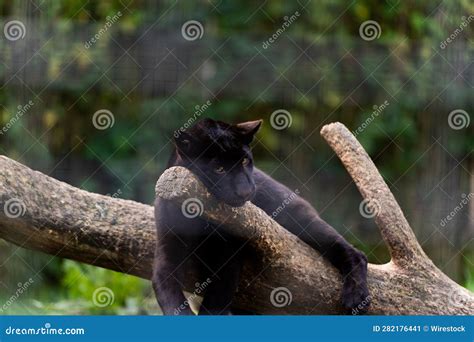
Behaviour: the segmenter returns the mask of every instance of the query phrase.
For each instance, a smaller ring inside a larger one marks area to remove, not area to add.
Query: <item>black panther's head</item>
[[[253,158],[249,145],[263,120],[246,122],[233,125],[210,119],[203,119],[187,130],[180,130],[175,133],[175,141],[178,155],[181,159],[180,164],[192,171],[206,186],[211,193],[219,200],[232,206],[241,206],[254,197],[256,188],[253,176]]]

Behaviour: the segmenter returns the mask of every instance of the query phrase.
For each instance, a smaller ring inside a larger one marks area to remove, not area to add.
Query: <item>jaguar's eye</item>
[[[251,161],[247,158],[243,158],[242,163],[243,166],[247,166],[250,162]]]
[[[222,166],[218,167],[215,169],[215,172],[219,174],[223,174],[225,171],[224,167]]]

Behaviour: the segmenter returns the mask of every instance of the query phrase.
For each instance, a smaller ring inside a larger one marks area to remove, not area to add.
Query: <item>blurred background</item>
[[[474,291],[474,123],[470,123],[474,112],[474,3],[469,0],[437,1],[362,0],[234,1],[210,0],[191,1],[145,0],[90,1],[0,0],[0,153],[34,169],[85,190],[151,204],[154,198],[154,185],[168,160],[174,131],[203,117],[235,122],[261,118],[266,121],[253,146],[256,165],[310,200],[327,221],[368,256],[371,263],[387,263],[389,254],[351,178],[319,134],[322,125],[339,120],[352,130],[374,161],[401,206],[421,245],[437,266],[456,281]],[[0,240],[0,314],[159,314],[149,281],[27,250]],[[99,290],[113,291],[113,301],[101,306],[93,300]]]

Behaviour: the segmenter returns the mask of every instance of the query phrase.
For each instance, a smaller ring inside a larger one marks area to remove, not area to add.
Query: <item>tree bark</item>
[[[149,279],[151,275],[154,249],[156,239],[152,206],[86,192],[32,170],[21,164],[2,156],[0,162],[0,237],[22,247],[28,248]],[[249,203],[239,208],[233,208],[216,201],[199,181],[187,169],[175,167],[165,171],[156,184],[156,195],[179,206],[191,198],[201,203],[200,214],[215,223],[221,223],[221,229],[246,237],[256,253],[245,266],[235,303],[235,307],[263,314],[337,314],[343,312],[340,304],[341,278],[337,271],[317,252],[280,226],[260,209]],[[412,314],[474,314],[474,295],[448,278],[429,260],[419,245],[399,206],[371,160],[362,147],[344,125],[337,123],[324,126],[321,133],[340,158],[359,188],[370,209],[375,211],[375,219],[393,259],[385,265],[370,264],[368,278],[372,302],[369,313],[401,315]],[[188,288],[192,291],[195,280],[190,275]]]

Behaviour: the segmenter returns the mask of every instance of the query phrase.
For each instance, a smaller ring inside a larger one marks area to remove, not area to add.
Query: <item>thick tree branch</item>
[[[396,200],[371,159],[361,145],[343,124],[339,123],[333,123],[323,127],[321,134],[336,153],[355,182],[365,200],[361,208],[375,217],[375,220],[388,247],[392,257],[392,261],[397,264],[410,263],[418,263],[425,262],[429,260],[423,251]]]
[[[155,233],[153,207],[132,201],[113,198],[84,191],[44,175],[4,156],[0,156],[0,237],[19,246],[111,269],[117,271],[147,278],[151,276],[150,263],[154,253]]]
[[[5,157],[0,157],[0,237],[21,246],[123,272],[149,278],[156,239],[152,207],[131,201],[116,199],[83,191],[39,173]],[[336,270],[315,251],[285,230],[258,208],[249,203],[240,208],[232,208],[217,202],[190,172],[181,168],[172,168],[162,175],[156,186],[157,194],[179,206],[188,198],[198,198],[203,204],[202,216],[221,224],[221,228],[246,237],[258,254],[246,264],[236,301],[236,307],[267,314],[332,314],[341,312],[340,301],[341,279]],[[372,163],[358,143],[341,124],[323,128],[323,134],[343,161],[365,197],[378,200],[381,205],[390,205],[378,213],[377,222],[395,260],[385,265],[369,265],[369,286],[372,298],[371,314],[474,314],[474,295],[452,281],[434,266],[422,251],[396,202]],[[289,305],[281,307],[271,304],[272,291],[279,287],[286,287],[293,296]],[[18,214],[10,209],[13,202],[23,204],[25,209]],[[191,276],[188,283],[194,284]],[[359,163],[357,168],[351,163]]]

